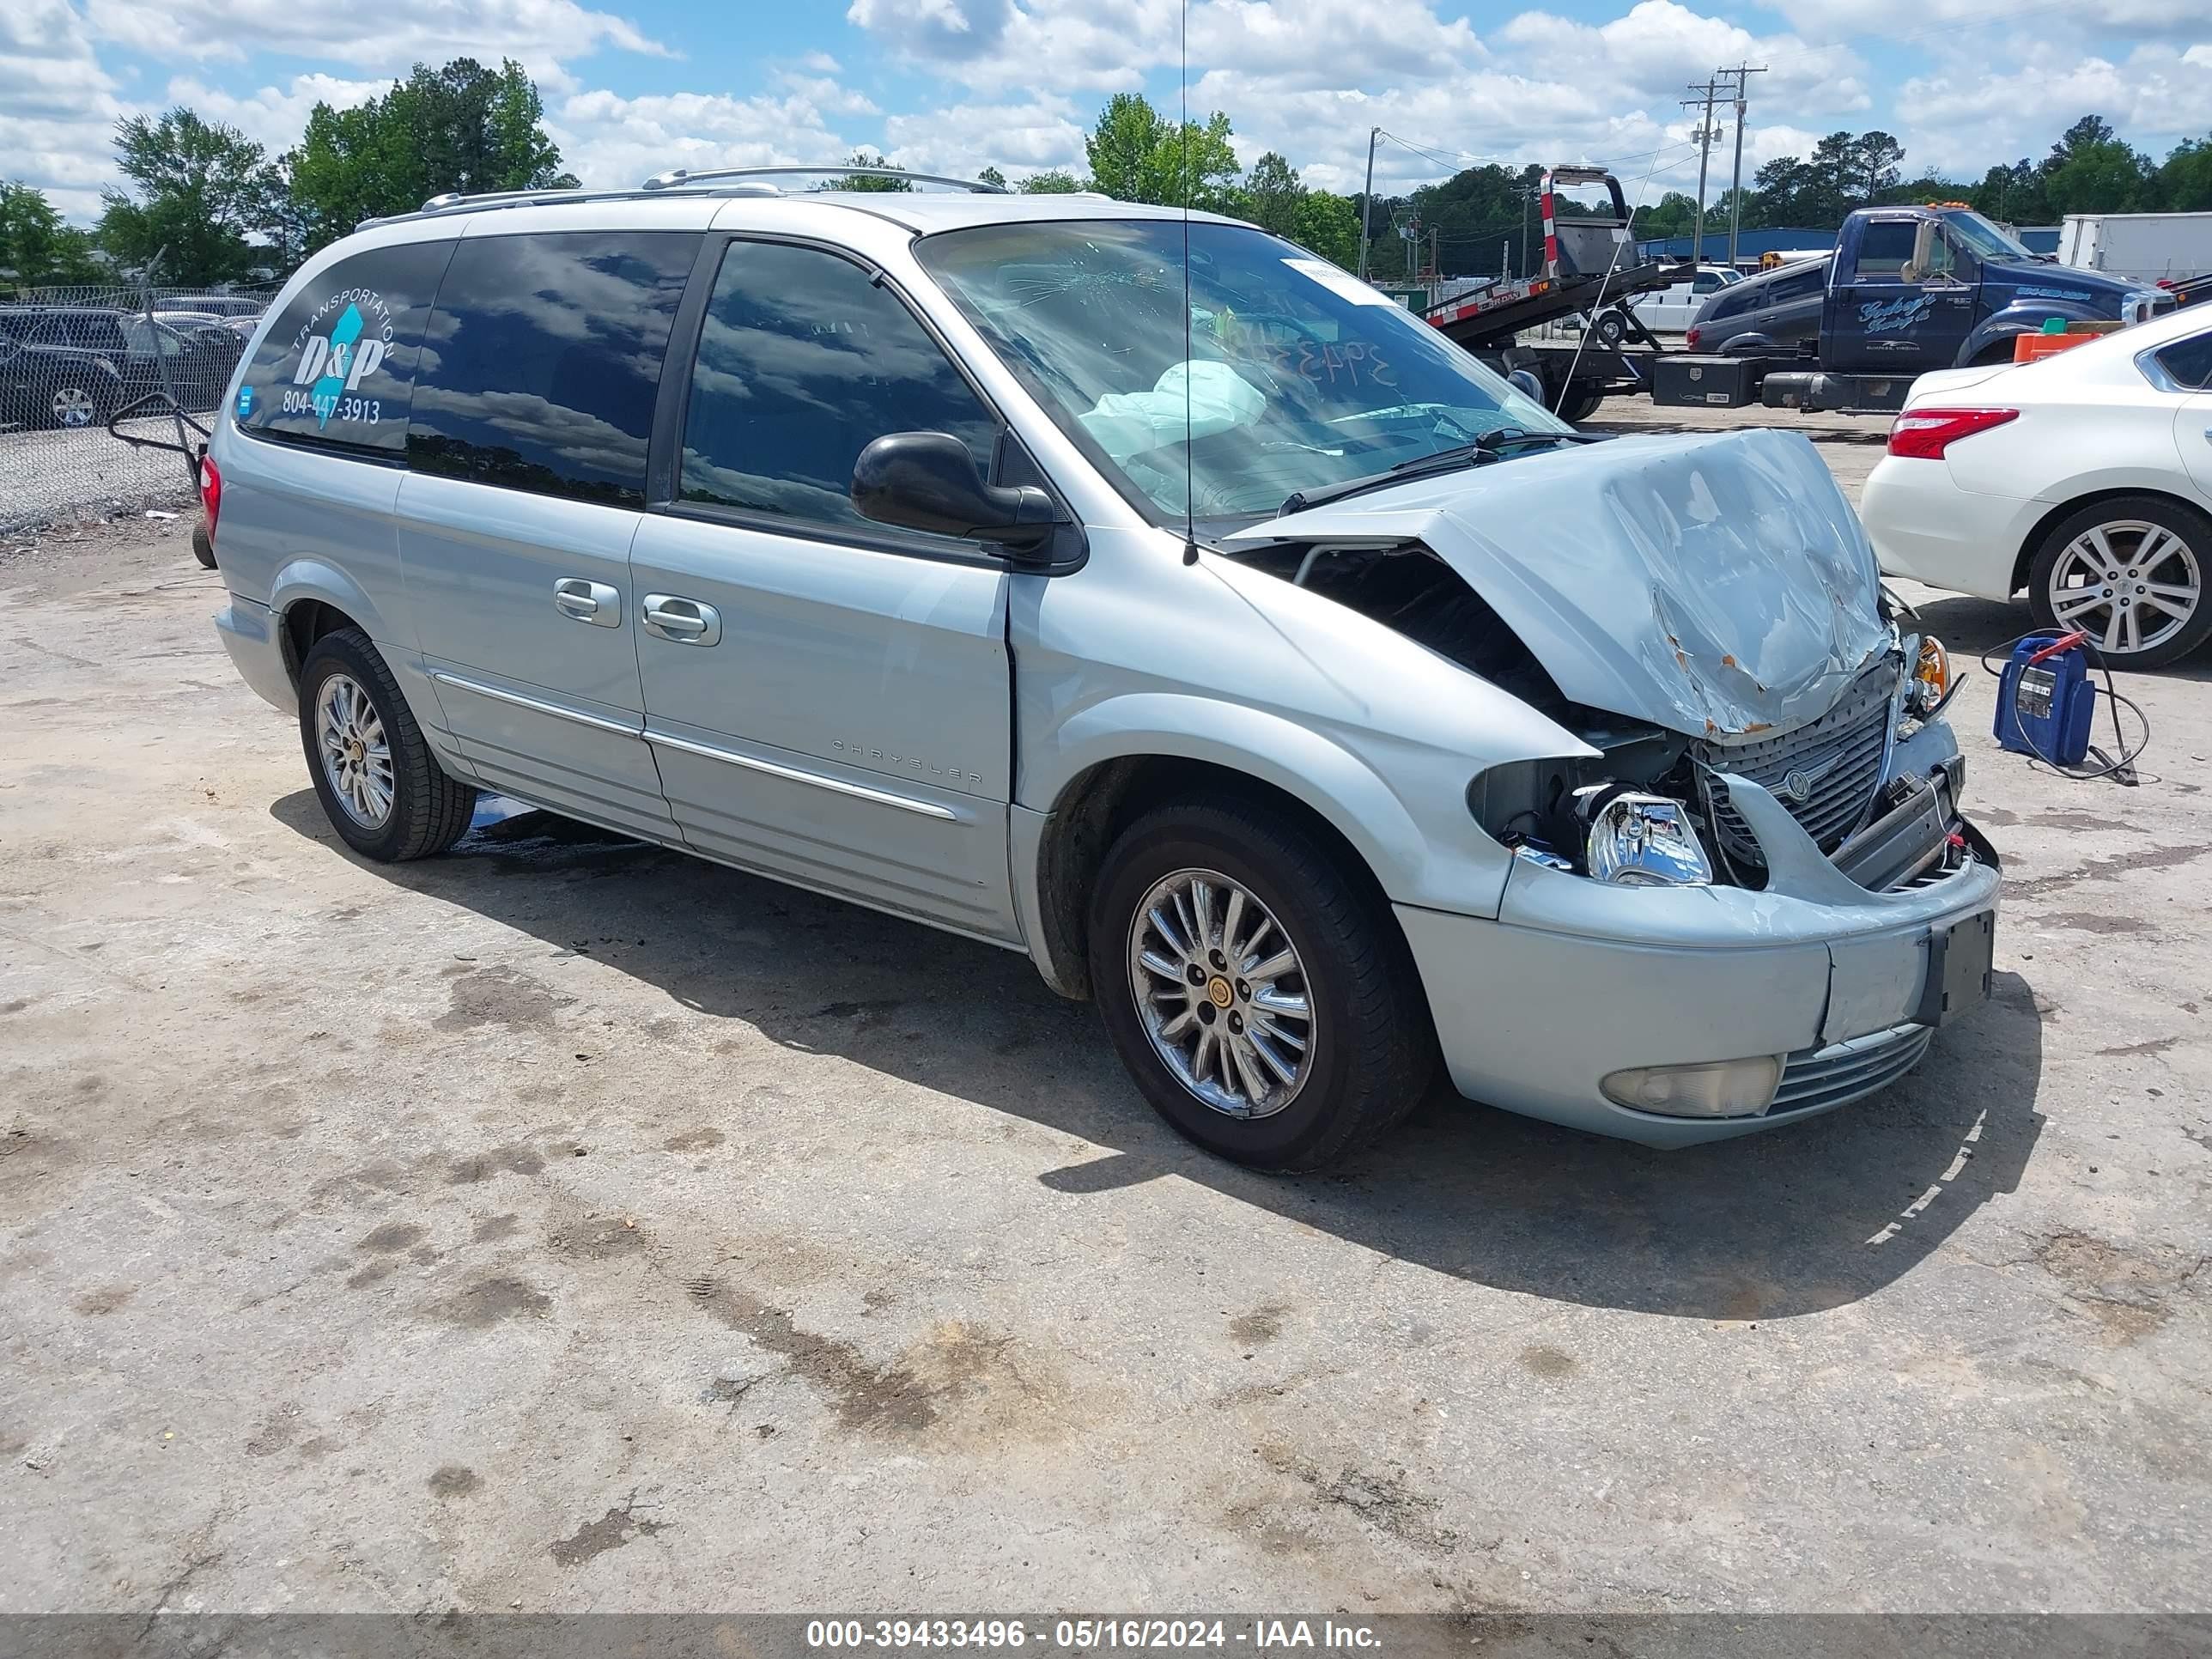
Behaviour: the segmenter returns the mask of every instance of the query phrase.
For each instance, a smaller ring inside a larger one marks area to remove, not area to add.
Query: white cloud
[[[1940,75],[1908,80],[1899,92],[1900,106],[1913,116],[1907,149],[1912,167],[1930,163],[1976,174],[1992,161],[2044,155],[2063,127],[2082,112],[2097,112],[2160,160],[2173,140],[2204,132],[2212,110],[2212,50],[2146,46],[2118,63],[2092,56],[2069,64],[2041,64],[1966,76]]]
[[[112,176],[111,143],[114,121],[135,111],[118,94],[117,82],[99,63],[84,21],[65,0],[13,0],[0,8],[0,175],[45,190],[58,208],[73,218],[86,219],[98,213],[100,185]]]
[[[610,91],[594,90],[565,99],[548,121],[549,131],[563,153],[564,163],[586,186],[628,186],[668,168],[806,163],[842,158],[854,147],[826,125],[820,110],[804,98],[758,96],[741,99],[721,94],[678,93],[625,99]]]
[[[1045,96],[1021,105],[966,104],[918,114],[893,116],[884,123],[887,159],[911,169],[965,178],[976,176],[985,166],[995,166],[1012,180],[1056,167],[1080,173],[1085,166],[1085,127],[1078,124],[1076,106],[1062,97]]]
[[[878,40],[901,58],[968,87],[996,89],[1018,87],[1045,91],[1135,89],[1149,70],[1177,58],[1182,21],[1181,0],[852,0],[847,19]]]
[[[190,106],[208,120],[233,125],[264,147],[272,158],[299,143],[309,113],[317,103],[326,103],[337,109],[351,107],[383,94],[392,84],[385,79],[343,80],[321,73],[295,76],[286,89],[268,85],[250,94],[238,95],[186,76],[171,80],[166,92],[166,103]]]
[[[348,0],[86,0],[86,18],[96,37],[133,46],[158,42],[161,52],[203,59],[243,59],[251,49],[403,74],[415,62],[441,63],[464,54],[494,65],[503,57],[515,58],[543,79],[561,76],[562,62],[608,47],[665,56],[667,50],[623,18],[567,0],[471,0],[464,6],[444,0],[384,0],[376,5],[357,5]]]

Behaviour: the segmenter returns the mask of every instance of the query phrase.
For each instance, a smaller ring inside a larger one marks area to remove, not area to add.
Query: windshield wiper
[[[1309,491],[1295,492],[1285,500],[1276,516],[1280,517],[1396,484],[1500,460],[1514,451],[1531,446],[1602,441],[1611,434],[1539,432],[1506,426],[1487,433],[1473,441],[1401,462],[1381,472],[1361,476]]]

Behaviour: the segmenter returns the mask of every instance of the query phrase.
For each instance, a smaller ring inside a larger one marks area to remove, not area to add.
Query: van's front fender
[[[1466,801],[1468,784],[1490,761],[1365,732],[1361,742],[1386,748],[1391,781],[1327,732],[1264,710],[1172,692],[1133,692],[1105,699],[1079,712],[1026,755],[1019,803],[1048,812],[1061,808],[1075,782],[1104,763],[1160,757],[1207,763],[1268,783],[1310,807],[1345,837],[1393,901],[1486,917],[1497,915],[1512,855],[1479,828]],[[1034,883],[1034,868],[1020,873]]]

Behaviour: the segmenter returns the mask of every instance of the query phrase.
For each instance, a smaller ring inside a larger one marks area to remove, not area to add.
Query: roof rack
[[[886,166],[825,165],[822,166],[786,165],[692,170],[675,168],[644,179],[640,188],[655,191],[695,185],[711,180],[739,179],[763,179],[781,176],[867,177],[946,185],[975,193],[1006,193],[1003,187],[971,179],[906,171]]]

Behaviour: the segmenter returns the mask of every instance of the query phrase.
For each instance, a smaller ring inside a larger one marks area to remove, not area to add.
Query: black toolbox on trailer
[[[1651,366],[1653,401],[1656,404],[1677,407],[1707,406],[1737,408],[1756,403],[1762,371],[1767,367],[1766,359],[1751,356],[1670,353],[1656,356]]]

